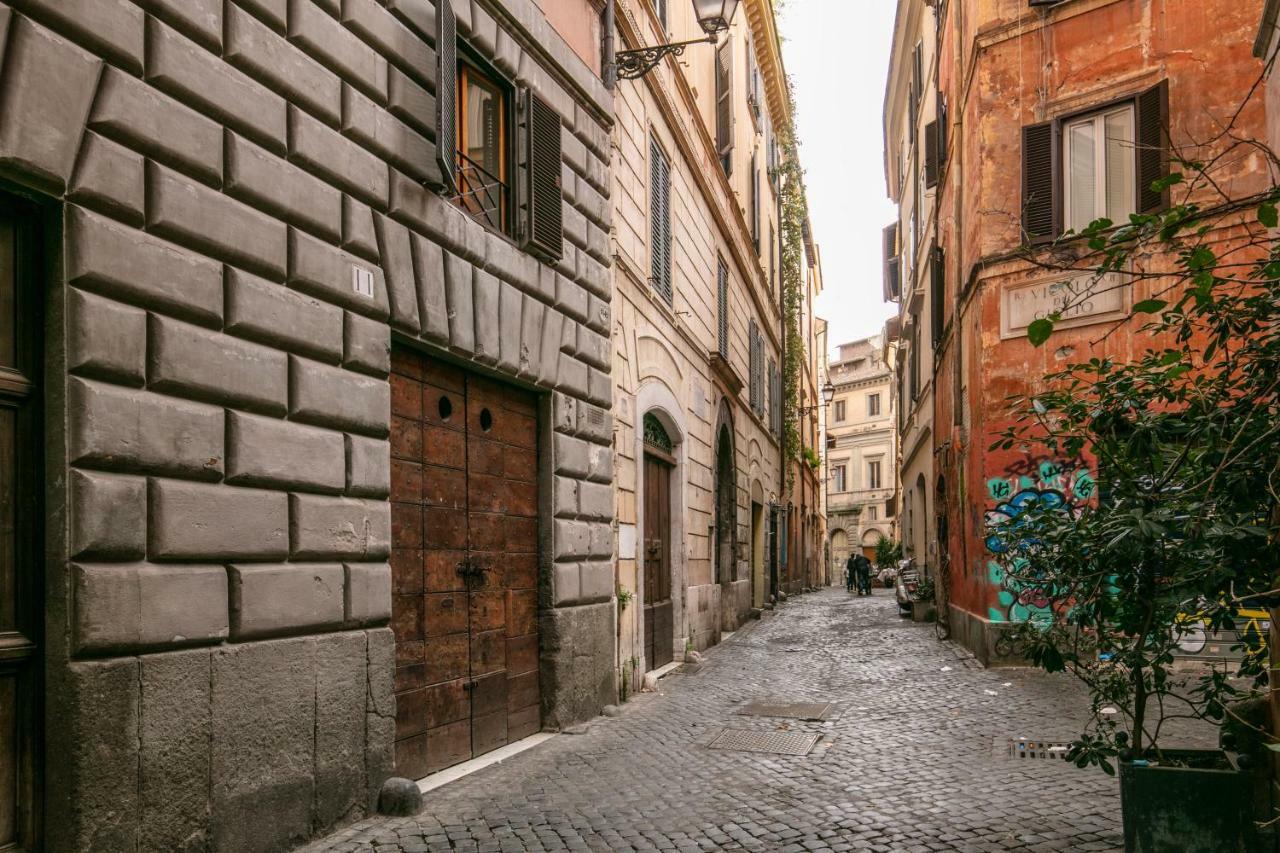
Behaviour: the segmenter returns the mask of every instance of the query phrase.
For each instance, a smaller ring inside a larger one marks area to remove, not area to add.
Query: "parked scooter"
[[[913,605],[920,583],[920,573],[916,566],[914,558],[908,558],[899,562],[895,582],[895,596],[900,616],[908,617],[912,615]]]

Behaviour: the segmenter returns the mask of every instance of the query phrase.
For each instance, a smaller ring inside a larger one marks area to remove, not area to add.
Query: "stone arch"
[[[736,580],[737,528],[737,467],[732,413],[725,399],[721,397],[718,408],[715,433],[714,496],[714,531],[713,551],[715,582],[723,585]]]

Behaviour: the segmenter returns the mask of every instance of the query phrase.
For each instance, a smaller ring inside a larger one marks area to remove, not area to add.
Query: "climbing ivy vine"
[[[800,435],[801,380],[806,347],[801,332],[800,313],[802,309],[805,270],[804,225],[807,218],[807,204],[792,120],[776,129],[780,152],[779,163],[774,170],[775,181],[779,188],[781,213],[780,217],[781,253],[780,266],[781,288],[781,307],[785,347],[782,369],[782,386],[783,456],[789,460],[801,461],[803,452]],[[794,487],[794,468],[788,466],[787,489]]]

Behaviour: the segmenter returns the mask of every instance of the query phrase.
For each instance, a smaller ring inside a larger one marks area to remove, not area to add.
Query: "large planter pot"
[[[1229,762],[1226,753],[1216,750],[1164,750],[1165,764],[1143,766],[1139,763],[1120,762],[1121,803],[1126,853],[1255,853],[1261,849],[1255,826],[1256,777],[1252,773],[1237,769]],[[1189,765],[1171,767],[1171,762]]]
[[[912,617],[914,622],[933,622],[936,617],[936,608],[934,603],[930,601],[914,601],[912,604]]]

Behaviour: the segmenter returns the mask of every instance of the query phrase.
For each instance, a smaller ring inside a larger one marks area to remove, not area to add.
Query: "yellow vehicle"
[[[1201,613],[1185,613],[1179,616],[1178,621],[1173,630],[1177,646],[1176,655],[1187,657],[1225,659],[1236,659],[1243,657],[1244,649],[1236,647],[1242,644],[1266,647],[1271,624],[1269,611],[1260,609],[1241,609],[1234,620],[1234,630],[1210,631],[1209,620]]]

